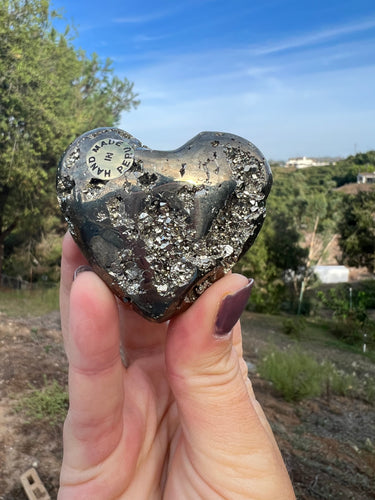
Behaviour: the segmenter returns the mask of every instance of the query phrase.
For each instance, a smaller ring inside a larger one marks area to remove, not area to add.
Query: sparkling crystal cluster
[[[135,309],[149,319],[164,321],[188,306],[214,281],[231,269],[256,238],[265,217],[265,202],[271,186],[272,179],[269,166],[259,151],[249,141],[230,134],[207,132],[201,133],[179,149],[167,152],[151,150],[127,133],[116,129],[97,129],[78,138],[67,150],[59,167],[57,185],[58,197],[72,234],[95,270],[119,297],[132,304]]]

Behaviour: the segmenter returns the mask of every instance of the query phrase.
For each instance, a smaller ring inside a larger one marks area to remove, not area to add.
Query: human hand
[[[159,324],[149,322],[119,302],[94,272],[80,272],[73,283],[73,271],[87,263],[68,233],[63,244],[61,293],[60,298],[62,327],[69,364],[69,386],[70,406],[64,428],[64,452],[58,500],[87,500],[226,499],[289,500],[295,498],[291,484],[272,432],[254,395],[242,355],[241,333],[238,319],[249,297],[251,285],[244,276],[230,274],[215,283],[186,311],[167,323]],[[120,358],[120,337],[126,357],[126,368]]]

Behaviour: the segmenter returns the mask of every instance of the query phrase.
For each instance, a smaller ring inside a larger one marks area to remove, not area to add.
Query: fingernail
[[[86,265],[80,265],[74,272],[73,277],[73,281],[77,278],[78,274],[82,273],[80,272],[93,271],[93,270],[90,266]]]
[[[215,325],[215,335],[221,338],[224,336],[229,334],[243,312],[250,296],[254,280],[250,279],[247,285],[234,293],[229,295],[225,296],[220,305]]]

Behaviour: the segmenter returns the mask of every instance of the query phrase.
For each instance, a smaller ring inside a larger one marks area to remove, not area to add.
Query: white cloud
[[[344,38],[347,34],[364,32],[375,27],[375,19],[369,19],[282,40],[278,44],[253,47],[230,47],[175,54],[172,47],[160,52],[144,51],[139,57],[138,66],[124,67],[124,74],[135,83],[135,90],[140,93],[141,105],[137,110],[123,116],[120,126],[150,146],[157,149],[175,149],[201,131],[212,130],[231,132],[247,138],[258,146],[268,158],[283,159],[296,155],[331,156],[352,154],[354,142],[363,150],[375,148],[373,125],[375,118],[375,42],[374,37],[358,37],[349,42]],[[294,47],[300,50],[286,52]],[[329,40],[336,43],[322,44]]]
[[[149,87],[144,87],[145,93],[140,95],[142,103],[139,109],[123,116],[121,126],[151,147],[158,149],[175,149],[202,130],[216,130],[235,133],[255,143],[267,157],[286,158],[295,155],[345,155],[353,153],[353,143],[366,145],[367,149],[375,146],[374,130],[368,126],[370,116],[375,117],[375,97],[368,82],[375,82],[375,67],[364,67],[354,73],[350,70],[328,71],[315,75],[303,75],[296,77],[262,79],[263,85],[254,90],[244,88],[238,92],[218,92],[213,88],[210,96],[208,88],[200,89],[198,80],[195,87],[185,92],[178,81],[149,82]]]
[[[163,40],[169,37],[170,36],[166,34],[160,35],[154,35],[156,36],[151,35],[141,34],[136,34],[138,35],[134,36],[133,41],[137,43],[148,43]]]
[[[129,14],[125,16],[120,16],[112,19],[113,23],[126,24],[143,24],[148,23],[166,18],[171,17],[183,11],[186,6],[177,2],[170,5],[166,6],[162,9],[154,11],[148,11],[145,8],[145,12],[139,15],[135,15]]]
[[[297,36],[275,42],[276,43],[250,48],[255,55],[265,55],[284,51],[290,49],[304,47],[317,44],[321,42],[359,32],[367,31],[375,27],[375,19],[369,19],[361,21],[325,29],[311,33],[308,33],[301,36]]]
[[[165,10],[151,12],[139,15],[130,15],[113,18],[112,22],[120,24],[143,24],[162,19],[162,18],[170,16],[172,13],[169,8]]]

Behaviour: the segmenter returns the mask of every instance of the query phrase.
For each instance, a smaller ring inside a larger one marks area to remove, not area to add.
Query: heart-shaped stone
[[[262,225],[265,215],[265,202],[272,184],[272,175],[268,164],[258,149],[247,140],[227,133],[202,132],[179,149],[165,152],[149,149],[128,133],[115,128],[101,128],[85,133],[70,145],[60,163],[57,178],[57,189],[60,206],[75,240],[95,271],[111,289],[118,296],[146,318],[157,321],[164,321],[184,310],[211,284],[231,268],[253,243]]]

